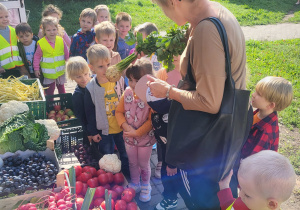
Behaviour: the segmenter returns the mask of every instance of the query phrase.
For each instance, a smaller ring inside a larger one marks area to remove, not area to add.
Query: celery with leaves
[[[143,40],[142,34],[138,32],[136,38],[130,31],[129,36],[127,36],[125,40],[128,45],[132,45],[136,42],[136,52],[139,53],[143,52],[146,55],[151,55],[154,53],[157,55],[158,61],[162,62],[164,67],[169,71],[174,70],[173,60],[173,56],[181,55],[186,46],[186,32],[188,28],[187,24],[180,27],[176,26],[167,30],[166,36],[160,36],[158,32],[153,32],[149,35]],[[129,65],[137,58],[137,54],[131,54],[123,60],[117,64],[109,67],[106,73],[106,76],[110,82],[115,82],[119,80],[122,75],[123,71],[128,68]]]

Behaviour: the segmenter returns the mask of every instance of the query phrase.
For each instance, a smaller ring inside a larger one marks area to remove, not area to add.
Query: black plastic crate
[[[73,112],[72,95],[71,93],[65,93],[67,94],[62,94],[50,95],[46,96],[46,112],[48,113],[52,110],[54,110],[54,106],[56,105],[60,105],[61,106],[61,110],[63,110],[67,108],[72,110]],[[78,119],[77,118],[73,118],[73,119],[66,120],[57,122],[58,127],[61,128],[69,128],[73,127],[80,126],[80,123]]]
[[[82,126],[78,126],[76,127],[66,128],[61,130],[61,134],[60,139],[61,137],[60,146],[62,154],[71,153],[73,153],[72,148],[72,146],[75,146],[81,143],[83,143],[83,133]]]

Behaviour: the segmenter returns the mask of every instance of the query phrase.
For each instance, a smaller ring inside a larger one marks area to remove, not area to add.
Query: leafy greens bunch
[[[47,129],[44,124],[35,123],[34,118],[30,112],[22,112],[24,113],[17,114],[5,121],[0,127],[0,154],[3,154],[7,152],[16,152],[18,149],[23,151],[27,149],[31,150],[40,151],[44,151],[46,148],[46,143],[49,138]]]
[[[132,45],[136,43],[136,47],[135,48],[138,53],[142,52],[146,55],[151,55],[155,52],[159,61],[162,62],[164,67],[168,72],[174,69],[173,56],[181,55],[186,46],[186,32],[188,28],[187,24],[183,26],[176,26],[167,30],[166,35],[161,37],[158,32],[153,32],[149,35],[143,40],[142,34],[137,32],[136,38],[131,31],[125,40],[128,45]],[[110,82],[115,82],[119,80],[121,76],[123,71],[137,58],[137,55],[132,54],[117,64],[109,67],[106,73],[106,76]]]

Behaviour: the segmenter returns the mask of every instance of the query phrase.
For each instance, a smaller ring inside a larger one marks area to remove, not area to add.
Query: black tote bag
[[[199,111],[185,110],[179,102],[173,100],[169,111],[168,136],[166,155],[166,162],[179,168],[185,170],[200,174],[207,174],[212,180],[217,182],[225,176],[233,167],[236,160],[239,156],[242,147],[245,141],[245,136],[248,136],[249,128],[249,122],[247,126],[248,112],[252,111],[249,107],[249,99],[250,91],[235,89],[235,83],[231,74],[231,64],[227,36],[224,26],[218,18],[207,18],[215,24],[217,28],[224,46],[227,79],[226,77],[223,97],[219,113],[213,114]],[[193,77],[190,62],[189,63],[186,78],[177,86],[182,89],[195,90],[196,83]],[[187,83],[189,88],[183,88]],[[252,116],[251,112],[248,116]]]

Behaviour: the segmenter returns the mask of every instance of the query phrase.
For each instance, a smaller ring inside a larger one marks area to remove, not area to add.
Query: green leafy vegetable
[[[167,71],[170,71],[174,69],[173,61],[173,56],[181,55],[184,50],[186,46],[186,31],[189,29],[187,24],[181,27],[177,26],[173,27],[166,31],[166,36],[160,36],[158,32],[153,32],[147,36],[145,40],[142,39],[142,33],[137,33],[136,39],[130,31],[129,36],[125,40],[127,44],[136,42],[137,44],[135,48],[138,53],[142,52],[147,55],[151,55],[152,53],[156,53],[158,61],[162,62]]]
[[[45,125],[44,125],[37,123],[33,123],[35,124],[30,124],[30,125],[23,128],[22,133],[22,134],[24,138],[23,142],[25,147],[30,150],[38,151],[42,151],[46,150],[46,143],[49,138],[47,129],[46,129]]]
[[[10,118],[3,123],[0,127],[0,153],[3,154],[7,152],[16,152],[18,149],[23,151],[27,149],[38,151],[44,151],[46,148],[46,142],[49,138],[47,129],[46,129],[45,125],[40,124],[34,122],[34,118],[31,113],[27,112],[23,112],[25,113],[18,114]]]
[[[3,154],[7,152],[11,152],[13,153],[17,151],[17,150],[21,150],[22,151],[26,150],[24,146],[23,145],[22,140],[22,136],[20,131],[15,131],[7,135],[7,137],[8,141],[0,142],[0,154]]]
[[[167,71],[170,71],[174,69],[173,60],[173,56],[181,55],[186,45],[185,36],[188,28],[188,24],[181,27],[177,26],[168,30],[166,36],[163,37],[158,34],[158,32],[153,32],[149,35],[143,40],[142,34],[138,32],[136,37],[130,32],[128,36],[125,38],[125,42],[129,45],[136,43],[135,49],[139,53],[143,52],[146,55],[150,55],[156,53],[158,61],[162,62]],[[111,82],[117,82],[120,78],[123,72],[138,56],[134,54],[131,54],[120,62],[118,64],[110,66],[107,71],[106,74],[107,79]]]
[[[0,142],[8,141],[8,137],[7,135],[13,132],[21,129],[32,122],[34,119],[31,113],[27,112],[23,112],[25,113],[18,114],[10,118],[3,123],[0,127]]]

